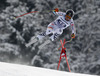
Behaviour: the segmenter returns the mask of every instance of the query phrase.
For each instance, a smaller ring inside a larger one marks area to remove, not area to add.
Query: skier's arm
[[[62,16],[66,14],[62,12],[56,12],[55,16],[56,15]]]
[[[75,38],[76,31],[75,26],[73,22],[71,22],[71,26],[72,32],[71,37],[74,38]]]
[[[65,13],[61,12],[60,13],[58,8],[57,8],[53,10],[53,13],[56,15],[62,16],[66,14]]]

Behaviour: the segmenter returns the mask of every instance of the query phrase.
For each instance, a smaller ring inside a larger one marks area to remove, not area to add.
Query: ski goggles
[[[67,15],[65,17],[69,18],[70,20],[71,18],[71,17]]]

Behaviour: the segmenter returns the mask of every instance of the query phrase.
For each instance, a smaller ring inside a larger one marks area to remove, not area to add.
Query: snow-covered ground
[[[76,37],[72,42],[65,45],[66,49],[67,48],[66,52],[71,71],[75,73],[87,74],[96,75],[100,75],[100,25],[100,0],[0,0],[0,61],[4,62],[8,62],[12,63],[30,65],[38,67],[46,68],[51,69],[57,69],[57,67],[59,60],[60,52],[62,51],[57,51],[60,45],[60,39],[62,40],[67,39],[65,40],[69,40],[71,35],[71,28],[65,29],[63,33],[56,41],[52,42],[41,49],[39,49],[43,43],[44,45],[48,39],[48,37],[47,37],[33,45],[27,48],[26,46],[25,48],[26,43],[28,43],[32,37],[32,36],[36,36],[42,32],[44,32],[46,29],[49,23],[55,20],[58,16],[55,16],[52,12],[53,9],[58,8],[59,8],[59,11],[64,12],[68,10],[66,9],[73,9],[75,13],[74,20],[75,25],[76,29]],[[64,71],[68,71],[68,70],[65,59],[63,59],[59,68],[59,70]],[[27,13],[32,11],[38,11],[40,12],[28,14],[23,16],[19,18],[14,19],[14,17]]]
[[[72,73],[60,71],[47,69],[34,67],[23,65],[14,64],[8,63],[0,62],[0,76],[97,76],[95,75],[89,75],[76,73]]]

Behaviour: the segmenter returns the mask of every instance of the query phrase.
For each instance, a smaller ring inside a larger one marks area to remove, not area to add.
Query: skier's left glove
[[[59,9],[57,8],[55,8],[53,11],[54,14],[57,14],[55,13],[59,11]]]
[[[75,38],[75,34],[73,32],[71,35],[72,39]]]

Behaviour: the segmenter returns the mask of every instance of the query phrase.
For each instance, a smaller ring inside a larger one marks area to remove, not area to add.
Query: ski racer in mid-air
[[[59,12],[59,9],[57,8],[53,10],[53,13],[56,15],[58,15],[57,19],[50,23],[48,26],[46,31],[40,34],[35,37],[32,37],[29,43],[25,45],[27,46],[27,47],[36,42],[42,39],[46,36],[49,36],[50,40],[48,41],[50,42],[44,43],[45,45],[51,42],[52,41],[53,41],[59,37],[63,32],[63,30],[70,26],[71,26],[72,32],[71,37],[74,38],[75,38],[75,30],[74,23],[73,19],[72,19],[74,15],[74,11],[70,9],[65,12],[67,13]]]

